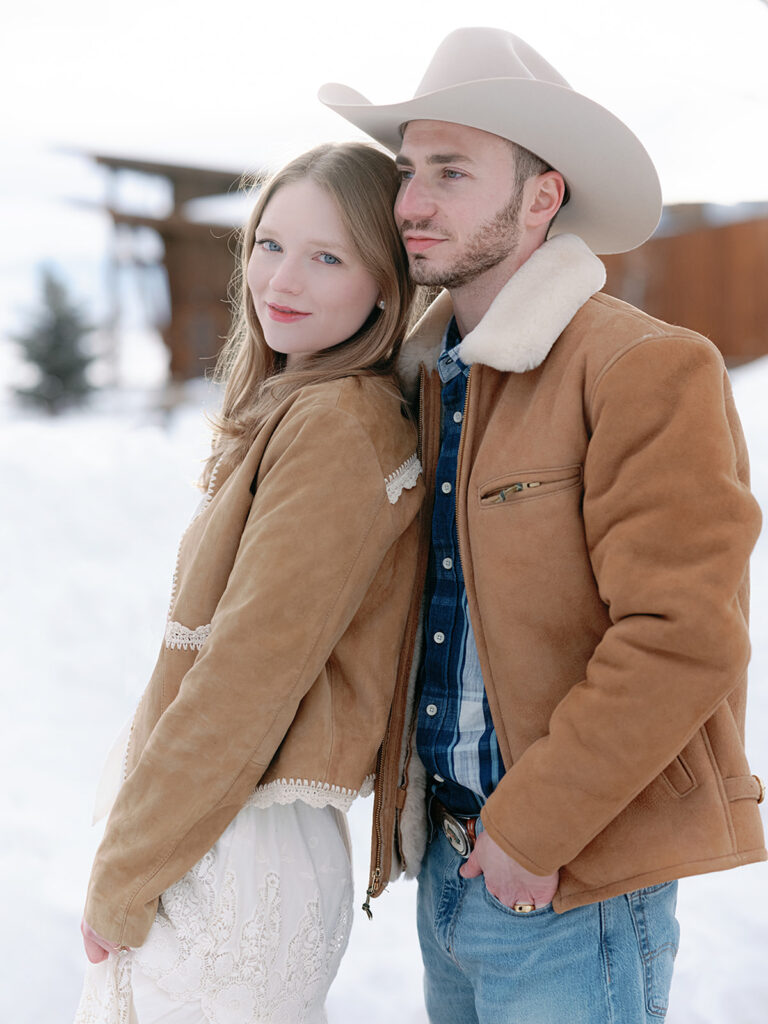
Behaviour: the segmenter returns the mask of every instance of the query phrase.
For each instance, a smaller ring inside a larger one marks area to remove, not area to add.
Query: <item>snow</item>
[[[215,394],[199,387],[173,415],[163,410],[157,396],[147,391],[104,392],[92,408],[52,421],[0,404],[0,468],[7,492],[0,547],[3,584],[0,594],[0,648],[4,726],[0,755],[0,816],[6,837],[0,848],[0,876],[4,884],[4,925],[0,930],[0,1020],[13,1024],[63,1024],[71,1019],[78,998],[84,959],[78,929],[85,884],[100,830],[89,827],[94,790],[103,759],[148,678],[160,640],[178,539],[199,497],[192,484],[206,451],[207,433],[202,413],[215,405]],[[764,864],[681,882],[679,914],[683,934],[667,1024],[763,1024],[768,1014],[768,891]],[[328,1001],[329,1023],[426,1024],[421,995],[421,966],[415,930],[415,883],[400,882],[374,903],[372,923],[358,910],[349,950]],[[767,776],[768,728],[768,541],[762,538],[753,559],[753,658],[747,744],[755,770]],[[768,509],[768,358],[733,372],[734,385],[751,451],[756,497]],[[358,907],[365,896],[371,800],[358,801],[351,814]]]

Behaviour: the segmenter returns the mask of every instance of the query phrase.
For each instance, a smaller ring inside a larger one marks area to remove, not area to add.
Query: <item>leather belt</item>
[[[433,797],[430,804],[430,818],[434,827],[443,833],[454,850],[463,858],[468,858],[474,846],[476,839],[476,828],[478,816],[461,815],[450,812],[438,799]]]

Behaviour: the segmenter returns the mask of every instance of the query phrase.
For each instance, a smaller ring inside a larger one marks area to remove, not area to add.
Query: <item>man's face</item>
[[[474,128],[439,121],[419,120],[408,123],[404,132],[402,147],[396,159],[402,180],[394,208],[396,219],[408,253],[412,277],[417,283],[457,288],[467,284],[489,269],[514,258],[520,238],[519,216],[522,190],[515,188],[515,162],[512,147],[500,137]]]

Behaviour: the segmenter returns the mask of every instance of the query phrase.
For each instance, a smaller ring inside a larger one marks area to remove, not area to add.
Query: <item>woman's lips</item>
[[[270,303],[266,303],[269,317],[274,321],[281,323],[295,323],[301,321],[312,314],[293,309],[290,307],[281,306]]]
[[[443,238],[406,236],[405,242],[405,246],[408,252],[418,253],[423,252],[440,243],[445,240]]]

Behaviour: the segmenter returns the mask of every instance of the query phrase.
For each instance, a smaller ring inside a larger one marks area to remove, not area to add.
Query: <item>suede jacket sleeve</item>
[[[722,362],[712,345],[694,336],[642,340],[624,350],[599,374],[587,399],[591,433],[584,468],[583,522],[596,583],[611,623],[590,659],[584,680],[577,680],[551,716],[549,733],[532,744],[508,770],[482,812],[485,828],[507,853],[533,873],[548,874],[568,863],[665,768],[743,677],[750,654],[745,605],[748,559],[760,528],[760,511],[748,488],[746,451]]]
[[[386,497],[384,468],[365,426],[348,410],[327,405],[286,415],[270,442],[231,575],[212,619],[210,637],[182,681],[178,694],[163,713],[117,798],[92,873],[85,917],[95,930],[115,944],[141,945],[154,917],[158,896],[197,862],[244,804],[290,727],[299,703],[313,684],[356,612],[384,557],[419,508],[415,489],[394,505]]]

